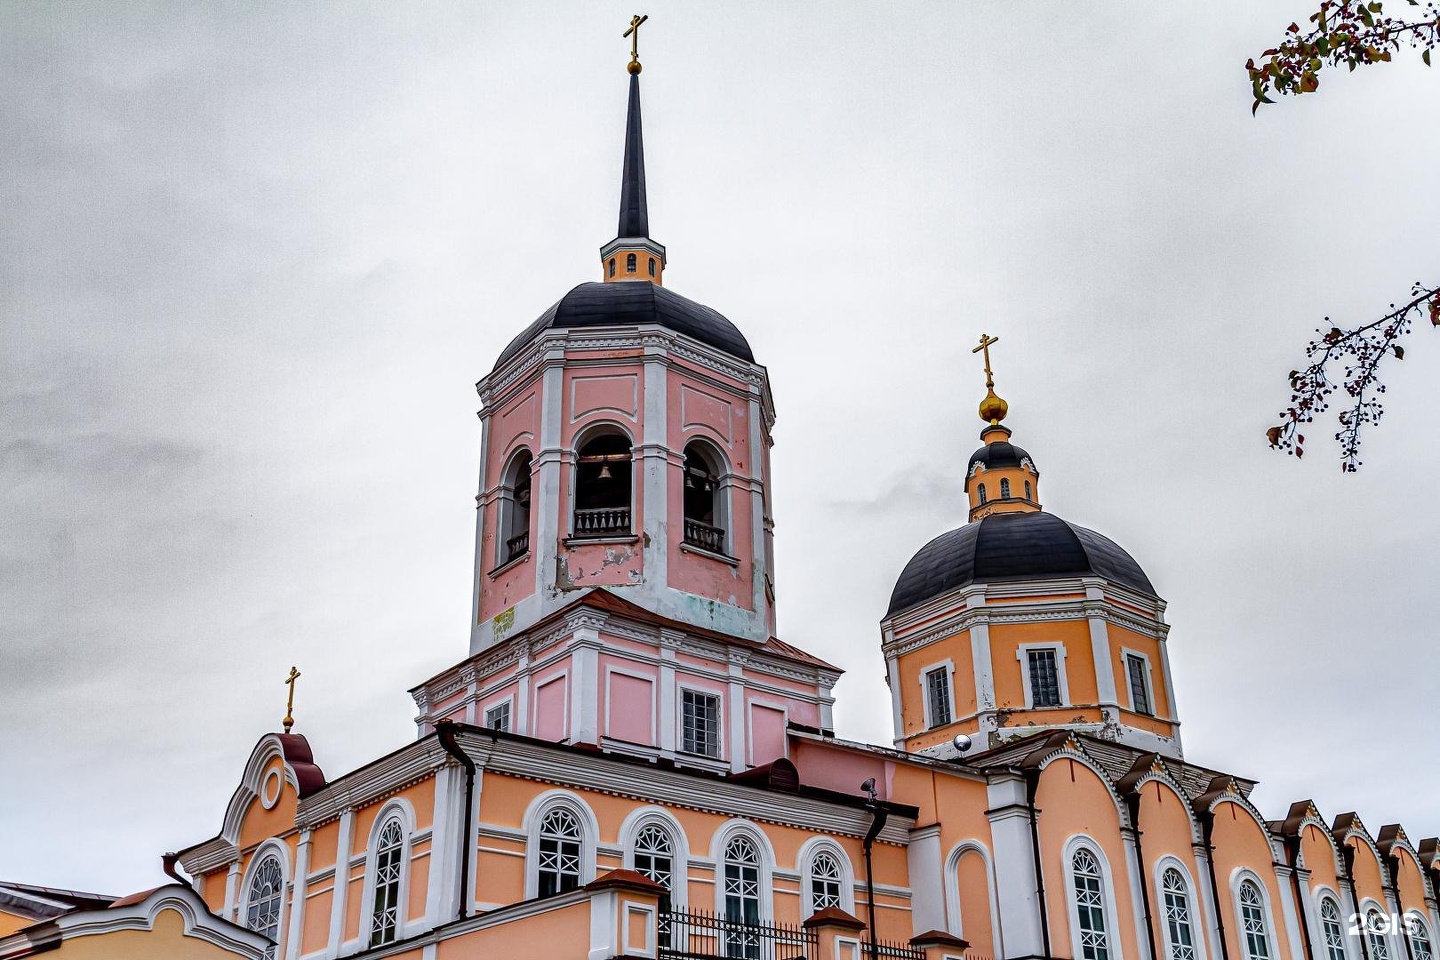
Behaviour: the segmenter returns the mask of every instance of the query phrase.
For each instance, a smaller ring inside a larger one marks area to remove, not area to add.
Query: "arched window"
[[[1390,927],[1388,918],[1377,909],[1371,907],[1366,911],[1364,928],[1370,960],[1390,960],[1390,950],[1384,931],[1388,931]]]
[[[1030,481],[1026,480],[1024,483],[1024,496],[1026,501],[1032,501],[1032,489]]]
[[[703,443],[692,441],[685,449],[683,496],[684,542],[721,555],[726,552],[726,538],[719,478],[720,469],[717,456]]]
[[[627,254],[626,267],[626,272],[632,274],[636,272],[637,268],[637,255],[634,253]]]
[[[375,848],[373,905],[371,916],[371,947],[393,942],[398,936],[400,899],[404,846],[404,833],[399,817],[390,817],[381,828]]]
[[[656,261],[652,256],[648,261],[648,272],[650,277],[656,277]]]
[[[1162,893],[1166,926],[1169,960],[1195,960],[1196,956],[1195,938],[1188,884],[1179,870],[1172,867],[1165,870],[1162,876]]]
[[[1110,960],[1111,955],[1105,916],[1105,896],[1103,872],[1097,859],[1091,851],[1082,847],[1073,853],[1071,865],[1080,955],[1080,960]]]
[[[1243,934],[1246,960],[1270,960],[1269,934],[1264,899],[1257,883],[1253,880],[1247,878],[1241,882],[1238,895],[1241,917],[1241,930]]]
[[[582,833],[579,821],[569,810],[553,809],[544,816],[539,831],[538,882],[538,896],[547,897],[577,889],[580,885],[581,871]]]
[[[671,905],[671,893],[674,888],[674,844],[669,834],[661,826],[650,824],[641,829],[635,840],[633,856],[634,870],[666,889],[660,898],[658,928],[659,942],[662,947],[669,947],[671,938],[669,920]]]
[[[987,495],[985,485],[982,483],[978,485],[978,500],[981,505],[987,503]]]
[[[1419,914],[1413,913],[1406,916],[1405,925],[1410,944],[1413,960],[1434,960],[1434,952],[1427,927]]]
[[[725,920],[753,927],[758,926],[760,919],[760,855],[754,841],[745,836],[735,836],[728,841],[724,855],[724,892]],[[757,933],[731,929],[725,933],[724,957],[742,960],[760,960],[760,939]]]
[[[500,506],[500,521],[501,539],[499,561],[502,565],[529,553],[530,537],[532,457],[528,450],[521,450],[511,460],[504,473]]]
[[[274,960],[278,939],[280,915],[283,893],[283,873],[279,857],[270,853],[264,857],[252,875],[247,893],[245,916],[245,927],[268,938],[272,943],[266,950],[267,960]]]
[[[1340,909],[1335,899],[1327,896],[1320,900],[1320,914],[1323,940],[1326,952],[1326,960],[1347,960],[1345,931],[1342,923]]]
[[[612,257],[608,262],[608,276],[613,278],[616,274],[616,259]]]
[[[1000,484],[1000,495],[1002,499],[1010,499],[1011,495],[1011,490],[1009,478],[1002,478]]]
[[[632,446],[627,436],[612,433],[599,436],[588,441],[580,448],[577,459],[573,536],[579,538],[623,536],[631,534],[632,460]]]
[[[809,881],[813,912],[830,907],[843,908],[842,887],[844,873],[838,860],[830,851],[823,850],[816,853],[811,862]]]

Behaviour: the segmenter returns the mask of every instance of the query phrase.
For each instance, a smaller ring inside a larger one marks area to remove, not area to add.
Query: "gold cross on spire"
[[[648,15],[637,15],[633,16],[628,29],[621,35],[632,39],[631,61],[627,69],[632,74],[639,74],[642,68],[638,56],[638,38],[640,26],[648,20]]]
[[[283,722],[284,732],[288,734],[293,726],[293,707],[295,682],[302,674],[293,666],[284,682],[289,688],[287,700],[287,710]]]
[[[986,334],[982,334],[979,345],[972,349],[972,353],[981,353],[983,350],[987,388],[993,388],[993,378],[988,350],[990,346],[999,342],[999,337],[990,337]]]

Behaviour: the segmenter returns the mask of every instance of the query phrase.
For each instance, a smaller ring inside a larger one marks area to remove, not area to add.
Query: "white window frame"
[[[724,878],[725,852],[730,841],[738,834],[744,835],[755,844],[759,857],[759,922],[763,925],[774,923],[774,890],[773,877],[776,863],[774,851],[765,833],[758,825],[744,819],[732,819],[716,831],[711,843],[711,857],[714,868],[715,910],[717,916],[724,917],[726,892]]]
[[[849,857],[838,841],[828,836],[818,836],[806,841],[797,853],[796,862],[800,872],[802,918],[808,918],[817,911],[814,903],[812,883],[814,861],[822,852],[834,857],[840,869],[840,909],[855,915],[855,880],[854,869]]]
[[[288,916],[289,896],[291,885],[291,866],[289,860],[289,847],[272,838],[262,843],[252,855],[243,876],[236,919],[238,925],[250,931],[247,920],[251,897],[251,885],[260,864],[272,856],[278,858],[281,874],[279,907],[277,917],[275,946],[267,949],[265,956],[268,960],[278,957],[282,950]]]
[[[621,435],[630,443],[632,458],[630,462],[631,476],[631,534],[616,536],[620,540],[639,539],[636,524],[643,491],[642,461],[635,436],[635,428],[624,424],[617,420],[601,418],[588,422],[573,435],[564,455],[568,460],[568,483],[566,513],[561,529],[566,531],[563,536],[567,540],[576,538],[575,519],[580,450],[591,441],[602,436],[616,434]],[[532,500],[535,493],[532,486]],[[602,541],[609,538],[595,538]]]
[[[1423,932],[1432,958],[1436,957],[1436,941],[1431,925],[1420,911],[1412,909],[1405,912],[1402,918],[1402,928],[1401,935],[1405,937],[1407,951],[1405,957],[1415,957],[1414,940],[1411,935],[1411,925],[1413,924],[1419,927]]]
[[[539,897],[539,852],[540,830],[546,815],[559,806],[576,816],[581,828],[580,877],[577,886],[582,887],[594,880],[596,865],[596,846],[599,833],[598,821],[589,806],[577,795],[567,790],[553,789],[539,794],[531,801],[523,820],[526,837],[525,858],[525,900]]]
[[[1056,707],[1042,707],[1038,709],[1056,709],[1070,706],[1072,702],[1069,693],[1066,666],[1066,648],[1063,642],[1028,643],[1018,645],[1016,657],[1020,664],[1025,705],[1026,710],[1037,709],[1035,705],[1030,673],[1029,656],[1030,651],[1049,650],[1055,651],[1057,678],[1061,703]]]
[[[650,826],[657,826],[666,831],[673,845],[673,865],[674,885],[670,892],[672,909],[682,910],[688,907],[688,869],[691,857],[688,839],[683,827],[670,811],[658,806],[647,806],[634,811],[623,821],[618,833],[618,840],[622,853],[622,863],[625,869],[635,870],[635,846],[641,831]]]
[[[1340,895],[1326,886],[1314,889],[1314,905],[1317,928],[1313,942],[1319,948],[1315,951],[1317,960],[1331,960],[1329,950],[1325,938],[1323,907],[1328,902],[1334,905],[1343,956],[1348,960],[1352,956],[1351,939],[1346,933],[1346,916]]]
[[[1252,881],[1259,890],[1266,924],[1266,936],[1268,952],[1268,960],[1282,960],[1282,955],[1279,951],[1276,928],[1276,915],[1272,904],[1268,887],[1258,874],[1246,868],[1238,868],[1231,873],[1230,884],[1231,901],[1236,928],[1236,940],[1240,955],[1239,960],[1252,960],[1247,945],[1247,936],[1244,928],[1243,909],[1240,896],[1242,884],[1247,880]]]
[[[400,879],[397,903],[398,908],[395,939],[391,943],[404,939],[407,935],[407,910],[414,826],[414,811],[404,798],[396,798],[383,807],[373,822],[367,843],[364,873],[364,889],[361,907],[361,941],[367,949],[371,947],[374,934],[374,911],[378,862],[378,844],[384,825],[391,820],[399,820],[402,837],[400,864]]]
[[[678,686],[675,715],[675,743],[676,753],[685,757],[691,757],[714,761],[725,761],[728,755],[726,739],[727,719],[725,710],[728,691],[681,682]],[[717,743],[715,754],[708,754],[689,751],[685,749],[684,722],[684,696],[685,692],[714,698],[717,705],[715,730]]]
[[[1365,940],[1365,955],[1371,960],[1406,960],[1408,955],[1404,950],[1405,945],[1396,943],[1400,932],[1392,928],[1390,934],[1372,933],[1369,923],[1369,915],[1374,912],[1387,921],[1391,919],[1392,914],[1386,906],[1373,898],[1366,898],[1359,903],[1359,916],[1361,935]],[[1386,958],[1377,957],[1371,941],[1372,936],[1379,938],[1385,947]]]
[[[490,713],[502,707],[508,707],[508,718],[509,726],[505,732],[516,733],[515,727],[516,709],[513,695],[486,706],[482,717],[483,729],[493,730],[490,720]]]
[[[1129,711],[1138,715],[1160,719],[1155,696],[1153,665],[1149,656],[1143,652],[1129,648],[1122,648],[1121,653],[1122,666],[1126,684]],[[1145,715],[1136,709],[1134,690],[1130,675],[1128,658],[1132,657],[1143,662],[1147,698],[1150,706],[1150,712]]]
[[[1102,892],[1102,906],[1106,928],[1109,960],[1123,960],[1122,947],[1115,896],[1115,875],[1100,845],[1091,836],[1077,835],[1070,838],[1063,850],[1061,868],[1065,881],[1067,916],[1071,939],[1072,957],[1079,958],[1083,956],[1083,952],[1077,904],[1077,891],[1074,880],[1073,858],[1080,849],[1087,850],[1096,860],[1101,870]],[[1037,644],[1038,648],[1051,645]]]
[[[953,723],[958,719],[956,708],[954,680],[955,667],[952,658],[929,664],[921,669],[920,678],[921,696],[926,730]],[[951,717],[943,724],[937,723],[932,713],[929,692],[929,675],[943,669],[945,674]]]
[[[1165,855],[1158,860],[1154,868],[1154,880],[1155,900],[1159,910],[1158,920],[1161,927],[1164,957],[1169,960],[1173,946],[1170,933],[1168,919],[1165,915],[1164,888],[1164,874],[1172,869],[1178,872],[1186,888],[1186,894],[1190,915],[1190,923],[1196,960],[1206,960],[1207,919],[1204,915],[1201,902],[1194,879],[1185,863],[1173,855]]]

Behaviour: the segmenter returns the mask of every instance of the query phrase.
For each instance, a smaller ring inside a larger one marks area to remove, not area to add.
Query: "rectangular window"
[[[684,689],[682,693],[682,751],[718,758],[720,752],[719,727],[719,696]]]
[[[929,711],[930,727],[934,728],[948,724],[952,721],[950,691],[947,668],[939,667],[926,672],[926,689]]]
[[[485,728],[502,732],[511,732],[511,704],[509,700],[486,710],[484,724]]]
[[[1046,707],[1061,706],[1061,700],[1056,650],[1052,648],[1028,651],[1029,680],[1033,707]]]
[[[1130,687],[1132,706],[1135,712],[1148,716],[1153,716],[1153,709],[1148,682],[1148,673],[1147,664],[1144,658],[1138,656],[1127,654],[1125,658]]]

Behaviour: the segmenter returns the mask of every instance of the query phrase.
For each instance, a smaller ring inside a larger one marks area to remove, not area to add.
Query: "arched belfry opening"
[[[510,460],[504,473],[501,496],[501,540],[499,547],[498,564],[503,565],[527,555],[530,547],[532,456],[528,450],[520,449]]]
[[[724,470],[720,456],[710,445],[702,441],[691,441],[685,448],[683,503],[684,527],[683,542],[717,554],[727,554],[725,504],[721,480]]]
[[[633,452],[630,438],[618,432],[601,434],[585,441],[578,450],[575,478],[573,537],[583,539],[632,535]]]

